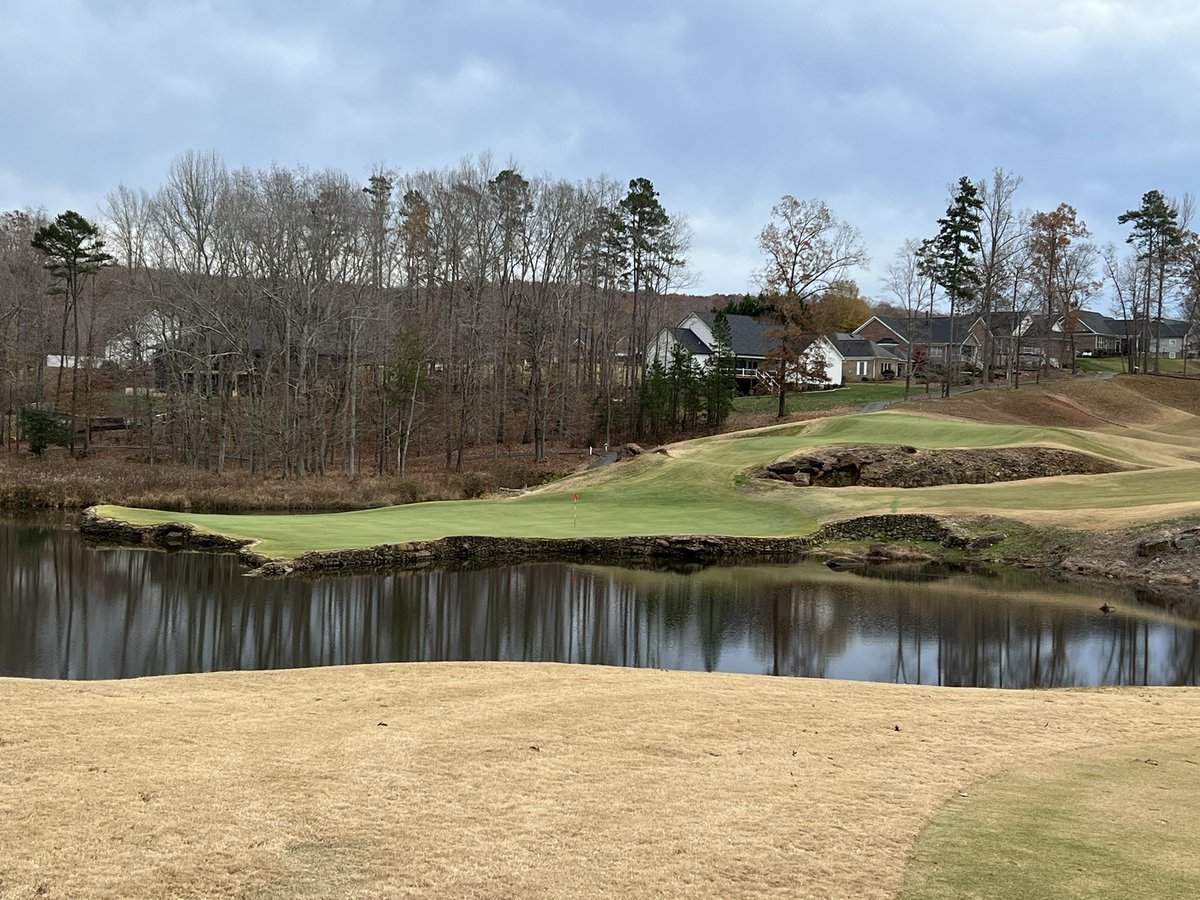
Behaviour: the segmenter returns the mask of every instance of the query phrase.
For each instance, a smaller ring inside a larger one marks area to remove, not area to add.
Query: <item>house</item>
[[[1051,329],[1055,334],[1062,334],[1067,342],[1074,345],[1075,356],[1099,357],[1121,355],[1127,347],[1127,338],[1129,331],[1125,322],[1119,321],[1097,312],[1086,310],[1079,310],[1072,313],[1069,322],[1067,316],[1058,316]]]
[[[1027,339],[1035,322],[1032,315],[1017,311],[994,311],[984,321],[990,332],[990,350],[993,366],[1009,369],[1019,354],[1026,357],[1034,352]]]
[[[102,358],[122,366],[138,365],[153,358],[158,351],[172,341],[179,340],[181,329],[177,317],[163,311],[153,311],[125,325],[105,346]]]
[[[1154,355],[1161,354],[1161,356],[1171,359],[1181,358],[1188,344],[1191,328],[1189,323],[1182,320],[1162,319],[1146,323],[1147,327],[1149,354]]]
[[[732,349],[735,358],[734,373],[739,393],[751,393],[758,384],[774,382],[770,370],[775,363],[768,361],[768,354],[778,341],[770,335],[776,324],[741,315],[725,315],[730,328]],[[706,365],[714,354],[717,341],[713,332],[716,314],[712,312],[692,312],[676,326],[662,329],[648,348],[647,358],[668,366],[676,346],[681,348],[702,366]],[[826,374],[825,381],[807,381],[808,386],[827,386],[843,384],[843,357],[827,338],[817,337],[804,353],[822,360]]]
[[[1056,316],[1051,330],[1062,337],[1063,341],[1073,344],[1077,356],[1122,356],[1132,352],[1135,356],[1160,354],[1167,359],[1180,358],[1196,342],[1190,322],[1177,319],[1119,319],[1088,310],[1078,310],[1067,316]]]
[[[987,337],[982,318],[975,316],[936,316],[922,315],[914,317],[875,315],[852,332],[853,337],[868,339],[883,347],[895,347],[900,358],[908,358],[910,350],[923,349],[932,365],[944,365],[949,360],[957,360],[962,366],[970,368],[978,367],[982,361],[982,349]]]
[[[843,382],[889,380],[906,375],[906,356],[895,344],[878,344],[873,341],[842,332],[832,334],[829,339],[842,358]]]

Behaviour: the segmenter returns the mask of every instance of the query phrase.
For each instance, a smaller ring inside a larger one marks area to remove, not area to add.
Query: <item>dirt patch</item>
[[[803,455],[769,465],[759,473],[761,477],[804,486],[834,487],[859,486],[913,488],[955,484],[982,484],[1071,475],[1113,473],[1124,469],[1106,460],[1074,451],[1044,447],[1026,447],[949,450],[918,449],[910,446],[865,445],[837,448]]]

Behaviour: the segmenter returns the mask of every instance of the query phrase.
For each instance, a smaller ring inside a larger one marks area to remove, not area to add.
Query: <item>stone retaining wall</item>
[[[140,526],[100,516],[92,508],[84,512],[81,532],[95,542],[238,553],[243,562],[266,575],[372,568],[415,568],[439,563],[484,562],[500,563],[536,560],[608,561],[642,559],[666,559],[687,561],[796,556],[833,540],[887,540],[932,541],[951,548],[965,547],[971,535],[937,516],[900,514],[869,516],[827,524],[810,536],[773,538],[715,536],[646,536],[551,539],[474,536],[451,536],[438,540],[409,542],[337,551],[312,551],[290,560],[271,560],[249,549],[253,542],[200,532],[190,525],[178,523]]]
[[[80,528],[81,534],[90,541],[100,544],[144,546],[166,549],[183,549],[216,552],[236,552],[247,565],[257,568],[268,562],[267,558],[248,549],[255,542],[248,540],[230,538],[222,535],[203,532],[186,523],[169,523],[142,526],[98,515],[93,507],[83,511]]]
[[[913,514],[888,514],[860,517],[826,524],[808,538],[811,547],[834,540],[869,540],[874,539],[936,542],[947,548],[966,548],[972,539],[971,534],[949,521],[933,515]]]

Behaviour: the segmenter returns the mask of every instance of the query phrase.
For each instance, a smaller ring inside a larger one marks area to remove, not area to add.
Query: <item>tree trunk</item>
[[[786,415],[786,396],[787,392],[786,383],[786,361],[781,358],[778,364],[778,397],[777,418],[783,419]]]

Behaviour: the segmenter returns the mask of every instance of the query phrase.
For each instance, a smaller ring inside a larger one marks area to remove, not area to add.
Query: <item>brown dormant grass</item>
[[[258,475],[233,467],[220,476],[206,470],[167,462],[153,466],[109,448],[87,459],[70,460],[64,453],[49,453],[40,460],[28,454],[0,453],[0,509],[81,508],[104,502],[175,511],[216,512],[350,510],[381,507],[420,501],[477,497],[499,489],[535,485],[570,471],[587,459],[583,453],[554,455],[541,465],[522,458],[475,461],[464,473],[448,472],[439,461],[425,459],[405,478],[367,474],[352,478],[336,474],[303,478]]]
[[[243,897],[890,897],[900,890],[916,837],[946,803],[994,774],[1032,768],[1089,748],[1185,739],[1200,732],[1200,689],[1007,692],[530,664],[420,664],[188,676],[86,684],[0,679],[0,897]]]

